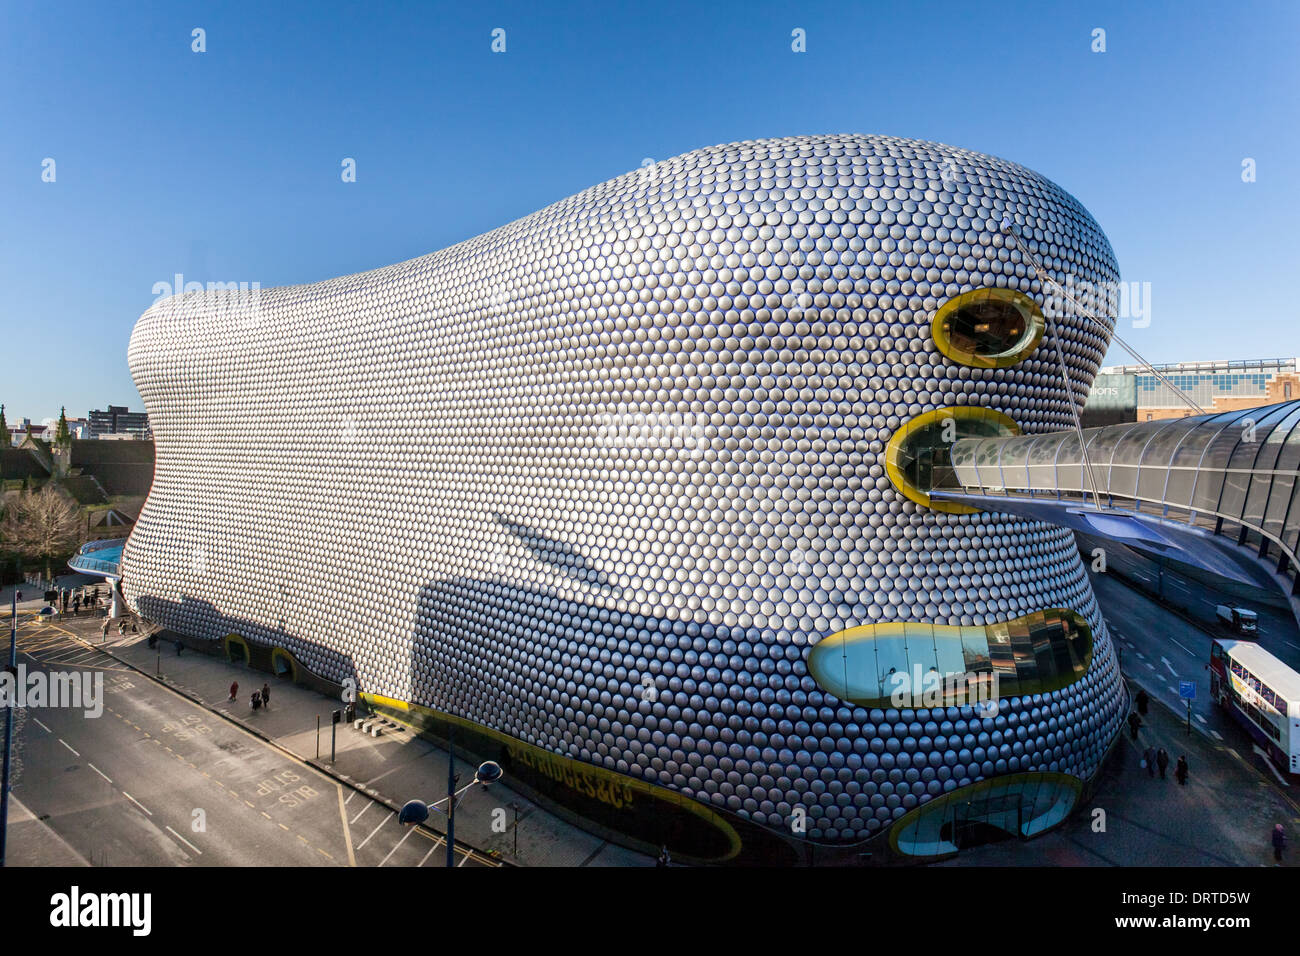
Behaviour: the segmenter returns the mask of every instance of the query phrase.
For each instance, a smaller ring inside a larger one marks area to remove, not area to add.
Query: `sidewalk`
[[[1300,808],[1282,787],[1213,739],[1195,730],[1188,736],[1184,719],[1154,697],[1135,745],[1125,727],[1093,797],[1059,829],[1027,842],[1014,840],[966,850],[958,857],[939,865],[966,866],[1274,866],[1270,838],[1272,827],[1280,821],[1286,829],[1289,844],[1282,866],[1300,865]],[[1142,753],[1147,747],[1167,749],[1171,759],[1165,781],[1141,767]],[[1180,787],[1173,775],[1179,754],[1186,754],[1189,766],[1188,784]],[[1104,832],[1095,829],[1104,820]]]
[[[330,762],[332,711],[343,708],[341,702],[274,677],[268,673],[187,649],[179,657],[166,639],[153,649],[141,635],[118,636],[110,629],[108,642],[100,643],[101,618],[67,616],[55,625],[154,679],[160,664],[163,684],[348,785],[395,810],[411,798],[432,802],[446,796],[447,752],[405,729],[387,728],[375,739],[345,723],[337,724],[335,762]],[[507,780],[488,789],[474,788],[466,793],[456,812],[456,841],[518,866],[654,866],[653,857],[614,845],[567,822],[510,789]],[[271,708],[251,711],[250,694],[265,683],[271,686]],[[458,758],[456,768],[463,786],[472,776],[473,766]],[[492,832],[493,809],[502,808],[505,832]],[[440,814],[433,814],[427,826],[442,833]],[[231,682],[240,684],[236,701],[228,701]],[[320,758],[316,757],[318,717]]]

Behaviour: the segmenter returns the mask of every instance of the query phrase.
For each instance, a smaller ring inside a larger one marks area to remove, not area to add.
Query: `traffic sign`
[[[1192,681],[1179,681],[1179,692],[1180,698],[1189,701],[1195,700],[1197,687],[1196,682]]]

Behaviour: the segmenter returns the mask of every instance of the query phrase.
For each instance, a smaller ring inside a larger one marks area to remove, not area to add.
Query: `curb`
[[[146,678],[186,698],[205,710],[257,737],[286,756],[310,767],[396,813],[401,809],[398,804],[374,790],[319,761],[293,752],[259,729],[228,713],[211,707],[187,686],[152,673],[112,652],[108,647],[94,644],[65,629],[72,638],[88,648],[101,652]],[[518,865],[501,856],[494,856],[457,838],[456,846],[501,866],[514,868]],[[446,833],[421,823],[418,827],[438,837],[445,842]]]

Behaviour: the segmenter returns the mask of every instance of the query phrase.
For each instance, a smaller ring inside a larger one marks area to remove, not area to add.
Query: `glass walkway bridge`
[[[929,498],[946,510],[981,510],[1021,515],[1160,552],[1210,572],[1249,585],[1300,594],[1297,554],[1300,532],[1300,400],[1270,406],[1167,420],[1119,424],[1082,430],[1084,455],[1077,430],[1031,435],[960,435],[947,446],[931,440],[900,448],[897,466],[903,474],[925,479]]]
[[[68,566],[74,570],[90,575],[103,577],[113,582],[120,581],[122,553],[127,538],[91,541],[83,545],[68,562]]]

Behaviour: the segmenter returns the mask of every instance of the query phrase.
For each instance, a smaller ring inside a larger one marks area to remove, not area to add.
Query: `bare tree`
[[[75,505],[52,488],[47,487],[35,492],[25,492],[11,499],[0,524],[0,541],[6,549],[17,553],[25,558],[44,562],[47,580],[53,580],[52,566],[54,561],[64,559],[74,551],[79,541],[81,522],[79,512]]]

